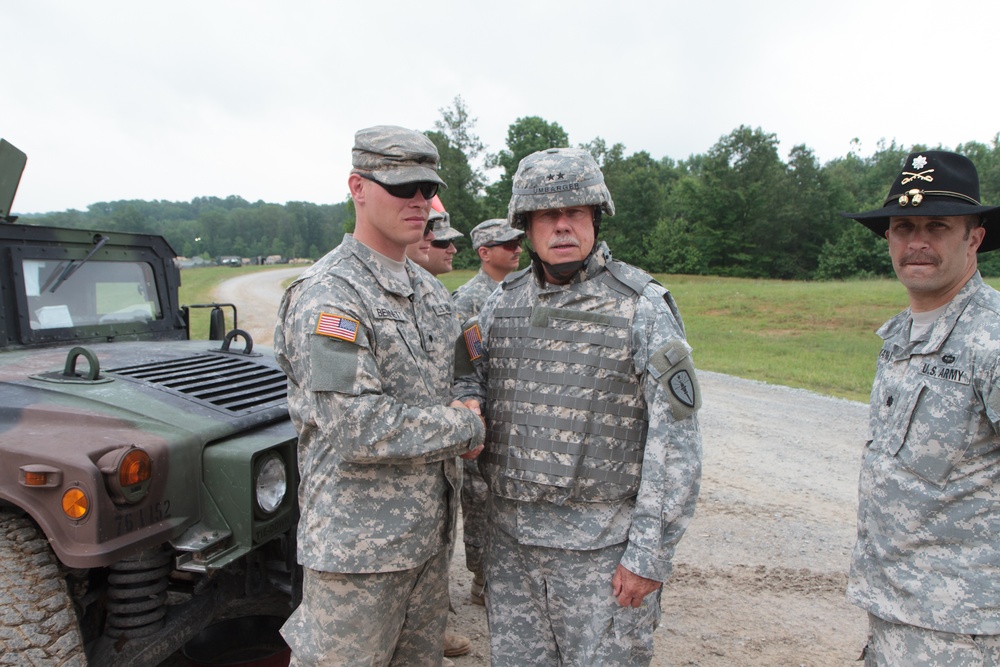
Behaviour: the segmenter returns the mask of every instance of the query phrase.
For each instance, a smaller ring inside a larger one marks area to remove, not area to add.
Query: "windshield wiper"
[[[69,277],[85,263],[101,248],[111,239],[103,235],[97,234],[94,239],[95,243],[90,252],[78,263],[72,259],[49,290],[50,293],[54,293]],[[50,276],[50,279],[42,289],[44,292],[52,280]]]

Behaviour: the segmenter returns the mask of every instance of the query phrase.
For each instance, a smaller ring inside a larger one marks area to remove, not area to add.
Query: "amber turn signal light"
[[[78,520],[86,516],[89,510],[89,500],[83,490],[78,487],[72,487],[63,494],[62,501],[62,508],[65,514],[71,519]]]

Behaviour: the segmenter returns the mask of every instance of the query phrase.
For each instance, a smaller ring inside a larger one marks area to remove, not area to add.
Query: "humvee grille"
[[[106,370],[107,374],[113,374],[155,385],[171,392],[195,399],[236,414],[243,414],[285,403],[287,396],[287,384],[285,375],[282,371],[242,359],[208,354]]]

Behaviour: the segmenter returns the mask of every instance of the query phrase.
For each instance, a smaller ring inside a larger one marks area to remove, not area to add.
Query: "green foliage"
[[[163,235],[178,254],[189,257],[202,256],[213,258],[226,255],[249,257],[279,254],[285,257],[309,257],[315,259],[314,250],[325,251],[339,243],[348,214],[346,205],[320,205],[303,202],[289,202],[285,205],[271,204],[260,201],[252,204],[238,197],[231,196],[224,199],[209,197],[196,198],[190,202],[147,201],[126,201],[102,202],[91,205],[86,212],[77,211],[22,217],[22,223],[117,231],[156,233]]]
[[[861,156],[856,139],[849,154],[821,164],[807,145],[795,145],[783,159],[777,136],[757,127],[739,126],[706,151],[678,161],[641,150],[628,155],[622,143],[608,144],[601,136],[579,145],[590,152],[600,164],[616,207],[616,216],[604,218],[600,232],[618,258],[653,272],[799,280],[832,280],[893,276],[885,244],[859,224],[839,216],[841,212],[858,212],[880,207],[907,154],[927,147],[880,142],[872,156]],[[319,256],[338,243],[342,234],[354,230],[355,216],[352,200],[328,207],[297,201],[281,205],[248,201],[234,196],[196,198],[190,202],[126,201],[93,204],[86,210],[22,216],[22,223],[162,233],[180,254],[190,256],[253,255]],[[521,159],[534,151],[571,145],[568,133],[558,124],[533,115],[519,118],[508,127],[505,148],[490,154],[475,132],[475,121],[461,97],[457,95],[428,134],[441,155],[441,175],[449,186],[440,195],[454,227],[467,236],[457,240],[456,269],[477,269],[479,264],[467,234],[481,220],[506,216],[512,180]],[[981,202],[1000,205],[1000,132],[989,143],[969,142],[952,149],[969,156],[977,165],[981,182]],[[983,275],[1000,277],[1000,251],[979,256]],[[487,183],[487,169],[500,171],[496,181]]]
[[[819,257],[819,264],[814,277],[820,280],[839,280],[851,278],[871,278],[893,276],[893,271],[888,252],[888,242],[880,238],[862,225],[852,220],[845,220],[846,227],[834,243],[828,242],[824,244]]]

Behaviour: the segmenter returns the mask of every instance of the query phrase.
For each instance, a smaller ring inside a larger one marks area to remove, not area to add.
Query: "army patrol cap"
[[[443,187],[448,187],[437,174],[439,155],[435,146],[426,136],[419,132],[396,126],[381,125],[359,130],[355,136],[355,142],[352,152],[352,164],[354,171],[363,172],[381,184],[394,185],[418,182],[431,182]]]
[[[483,222],[472,229],[470,233],[473,249],[478,249],[479,247],[497,245],[521,238],[525,233],[521,230],[512,228],[506,219],[491,219]]]
[[[433,209],[429,217],[429,222],[434,223],[432,228],[434,235],[434,241],[449,241],[464,236],[462,233],[450,226],[450,215],[446,212],[440,212]]]
[[[987,232],[977,252],[986,252],[1000,248],[1000,229],[998,223],[1000,206],[983,206],[980,201],[980,185],[977,169],[968,157],[947,151],[923,151],[910,154],[906,159],[881,208],[859,213],[840,213],[845,217],[858,221],[877,235],[884,238],[892,217],[905,216],[951,216],[980,215]]]
[[[592,155],[585,150],[572,148],[552,148],[531,154],[521,160],[513,180],[512,196],[508,208],[508,220],[514,228],[523,228],[526,224],[525,213],[532,211],[590,205],[599,206],[606,215],[614,215],[614,205],[610,194],[604,182],[603,174]]]

